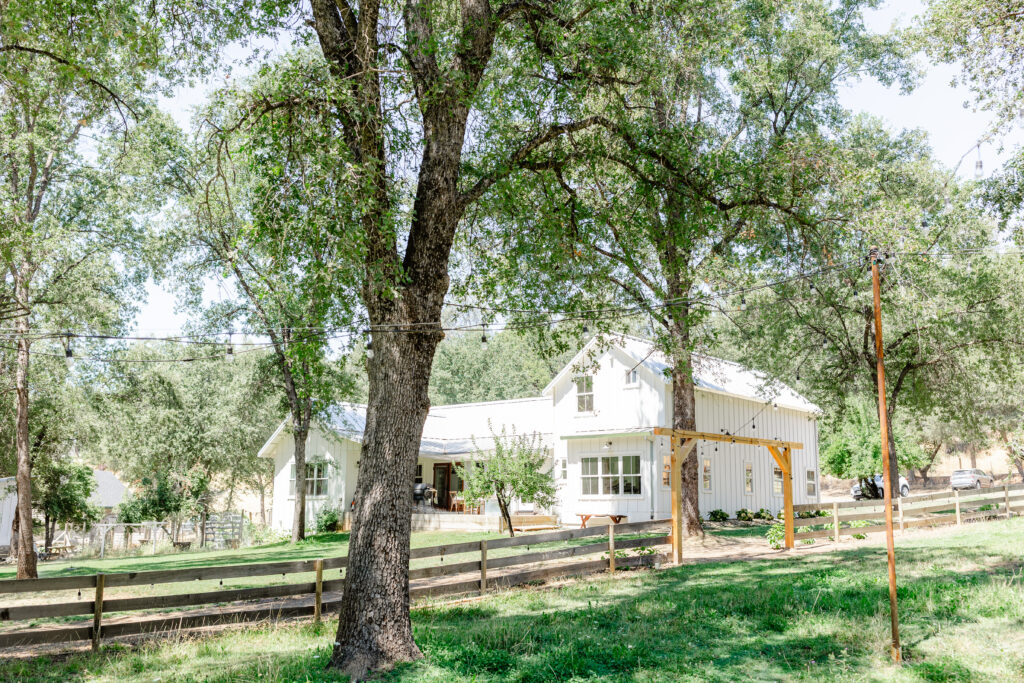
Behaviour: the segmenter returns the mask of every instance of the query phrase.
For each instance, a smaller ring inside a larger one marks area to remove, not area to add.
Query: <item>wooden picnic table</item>
[[[577,515],[581,520],[581,528],[587,528],[587,524],[590,519],[594,517],[607,517],[612,520],[613,524],[619,524],[621,520],[627,518],[629,515],[593,514],[577,513]]]

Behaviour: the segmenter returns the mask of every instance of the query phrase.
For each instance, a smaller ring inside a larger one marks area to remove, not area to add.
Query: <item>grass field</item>
[[[697,565],[581,581],[557,588],[515,590],[461,606],[436,606],[414,611],[415,635],[426,659],[392,672],[385,681],[733,681],[737,680],[940,681],[1024,681],[1024,518],[976,525],[898,540],[899,593],[906,665],[896,668],[887,663],[888,607],[883,548],[872,546],[777,560]],[[178,681],[335,680],[325,668],[334,634],[329,623],[318,630],[311,626],[264,627],[206,637],[154,642],[134,649],[109,647],[100,653],[0,664],[1,680]]]

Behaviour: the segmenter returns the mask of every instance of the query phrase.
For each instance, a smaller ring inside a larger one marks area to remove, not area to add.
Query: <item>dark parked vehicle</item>
[[[860,500],[870,498],[882,498],[884,495],[884,482],[881,474],[875,474],[872,481],[877,489],[877,496],[873,494],[869,487],[862,491],[861,481],[855,484],[851,487],[851,495],[856,500]],[[901,475],[899,478],[900,496],[904,497],[910,494],[910,489],[908,481]]]

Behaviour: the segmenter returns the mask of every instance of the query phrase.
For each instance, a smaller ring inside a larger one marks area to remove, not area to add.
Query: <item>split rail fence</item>
[[[53,623],[26,629],[0,631],[0,648],[90,640],[95,650],[102,639],[159,632],[193,629],[225,624],[312,616],[315,621],[339,607],[348,557],[322,559],[86,575],[0,581],[0,594],[35,593],[45,591],[77,590],[80,597],[93,592],[92,599],[0,606],[0,623],[91,615],[93,620],[71,624]],[[410,559],[440,558],[441,564],[410,569],[410,581],[450,576],[454,580],[423,583],[410,588],[410,599],[474,593],[558,577],[577,576],[629,567],[650,566],[667,558],[654,549],[671,541],[668,535],[622,538],[625,534],[650,533],[668,526],[671,520],[656,520],[647,522],[628,523],[412,549]],[[104,591],[112,588],[153,586],[159,584],[232,579],[313,573],[313,580],[242,588],[138,597],[104,597]],[[106,621],[112,613],[203,606],[221,607],[172,615],[148,614],[142,619]],[[563,547],[530,551],[531,546],[590,538],[594,541]],[[487,557],[490,550],[525,547],[527,553]],[[443,564],[446,557],[477,553],[477,558]],[[570,562],[565,559],[603,554],[607,557]],[[540,565],[516,571],[498,573],[494,571],[526,565]],[[294,598],[277,604],[251,602],[277,598]],[[626,549],[638,549],[638,555],[623,557]]]
[[[1024,514],[1024,483],[992,488],[949,491],[896,498],[893,502],[893,527],[901,531],[915,527],[947,525],[961,525],[965,522]],[[885,531],[883,502],[879,500],[868,500],[794,505],[794,513],[829,513],[822,516],[794,519],[795,540],[826,538],[841,540],[845,536]]]

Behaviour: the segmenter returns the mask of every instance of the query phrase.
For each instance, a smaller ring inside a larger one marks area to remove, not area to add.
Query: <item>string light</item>
[[[485,325],[481,337],[481,346],[482,350],[486,351],[488,347],[488,341],[486,333],[486,327]]]
[[[234,360],[234,349],[232,341],[232,335],[229,331],[228,336],[228,340],[226,348],[225,359],[226,361],[231,362]]]
[[[69,370],[73,369],[74,363],[74,357],[72,347],[72,343],[71,341],[72,337],[69,333],[65,335],[65,363],[68,369]]]

